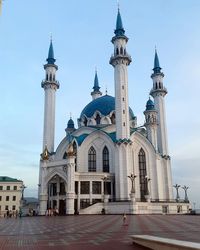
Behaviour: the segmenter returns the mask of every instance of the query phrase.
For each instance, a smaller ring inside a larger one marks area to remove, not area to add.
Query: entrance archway
[[[65,215],[66,213],[66,184],[65,180],[61,177],[59,175],[55,174],[49,181],[47,185],[48,185],[48,196],[47,209],[51,209],[55,215],[56,211],[57,213],[58,211],[59,215]]]

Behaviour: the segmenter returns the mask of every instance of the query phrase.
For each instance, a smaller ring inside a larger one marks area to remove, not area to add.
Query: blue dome
[[[102,115],[106,116],[110,114],[113,111],[115,111],[115,98],[111,96],[107,95],[104,95],[104,96],[97,98],[92,101],[87,105],[86,106],[81,113],[80,117],[84,116],[84,115],[89,118],[93,116],[96,111],[99,111]],[[134,117],[135,117],[133,112],[129,106],[129,113],[131,121]]]
[[[74,121],[70,118],[69,122],[68,120],[67,128],[75,129],[74,128]]]
[[[146,111],[151,110],[155,110],[154,102],[150,99],[149,99],[146,104]]]

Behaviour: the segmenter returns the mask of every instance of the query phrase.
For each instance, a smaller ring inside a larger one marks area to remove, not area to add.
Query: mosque
[[[120,12],[118,9],[116,26],[112,40],[114,50],[109,62],[114,67],[114,78],[115,96],[103,95],[100,89],[97,72],[95,74],[94,85],[91,93],[92,99],[83,109],[78,120],[78,129],[74,125],[74,121],[70,118],[67,125],[65,136],[56,149],[54,149],[55,119],[55,95],[60,86],[56,78],[58,67],[55,62],[52,40],[50,44],[47,62],[44,66],[45,78],[41,85],[44,90],[44,118],[43,149],[40,160],[39,179],[39,190],[40,214],[44,215],[47,209],[57,209],[61,215],[78,213],[82,214],[119,213],[141,214],[178,213],[186,213],[189,209],[189,201],[174,200],[170,158],[168,150],[165,103],[165,98],[167,91],[163,83],[164,75],[160,66],[158,55],[155,50],[154,67],[151,76],[153,83],[150,93],[152,98],[148,100],[144,111],[145,121],[144,126],[137,126],[137,119],[129,105],[128,98],[128,67],[132,60],[126,49],[128,38],[125,33]]]

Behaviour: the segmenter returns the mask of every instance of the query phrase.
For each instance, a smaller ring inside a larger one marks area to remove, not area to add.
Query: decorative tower
[[[127,67],[131,62],[131,57],[127,54],[126,47],[128,40],[125,34],[119,9],[118,7],[118,11],[116,24],[115,35],[112,39],[112,43],[114,44],[114,53],[110,59],[110,63],[114,68],[115,92],[115,105],[116,127],[116,136],[117,142],[116,163],[115,182],[116,198],[121,200],[125,200],[129,199],[130,189],[131,191],[131,185],[129,184],[127,176],[128,176],[131,170],[131,164],[129,160],[129,156],[131,152],[131,148],[128,146],[131,144],[130,135],[129,111],[128,96],[128,74]]]
[[[131,62],[131,57],[127,53],[126,49],[126,45],[128,41],[128,39],[125,34],[119,9],[118,8],[118,12],[116,24],[115,35],[112,39],[112,43],[114,44],[114,53],[110,59],[110,63],[114,68],[115,90],[115,101],[116,123],[116,136],[117,140],[124,139],[129,139],[130,135],[129,115],[128,92],[128,76],[127,67]]]
[[[95,71],[95,76],[94,81],[93,92],[92,90],[91,95],[93,99],[93,100],[98,98],[102,96],[102,92],[100,90],[98,78],[97,71]]]
[[[71,115],[70,118],[67,124],[67,128],[65,130],[67,134],[70,133],[74,132],[76,130],[74,124],[74,120],[73,122]]]
[[[155,108],[158,113],[158,127],[157,132],[158,146],[158,150],[162,156],[168,156],[168,142],[167,137],[166,118],[165,105],[164,98],[167,93],[167,89],[164,86],[163,81],[164,75],[161,71],[162,68],[160,66],[157,52],[155,49],[154,67],[153,69],[154,73],[150,76],[153,80],[153,87],[151,91],[150,90],[150,94],[154,99]]]
[[[154,99],[155,108],[157,112],[157,122],[158,124],[157,129],[157,133],[158,151],[161,155],[162,157],[163,167],[158,171],[162,171],[162,177],[160,180],[160,185],[162,188],[162,199],[164,199],[168,200],[173,199],[173,193],[171,168],[171,164],[169,155],[168,150],[168,143],[166,122],[166,118],[165,105],[164,98],[167,93],[167,89],[164,86],[163,81],[164,75],[161,71],[162,68],[160,67],[158,55],[156,50],[155,49],[154,67],[153,69],[154,73],[150,76],[153,80],[153,87],[150,92],[150,94]]]
[[[149,99],[146,104],[146,110],[144,111],[145,119],[145,126],[147,130],[147,137],[150,142],[151,142],[157,152],[157,111],[155,109],[154,103],[149,97]]]
[[[52,40],[51,40],[49,49],[48,58],[46,59],[47,63],[47,64],[44,65],[45,72],[46,70],[46,75],[45,80],[43,80],[41,84],[42,88],[44,88],[45,95],[44,114],[44,121],[43,142],[43,151],[44,151],[46,147],[47,149],[50,153],[54,152],[54,141],[55,121],[55,93],[56,91],[59,87],[59,83],[56,79],[56,71],[58,70],[58,66],[55,63],[53,47]]]

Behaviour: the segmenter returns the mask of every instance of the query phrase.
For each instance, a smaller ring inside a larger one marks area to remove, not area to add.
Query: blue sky
[[[1,88],[0,111],[0,174],[22,179],[28,187],[25,194],[29,196],[37,195],[37,189],[39,165],[39,157],[42,147],[44,93],[40,83],[44,77],[43,65],[46,60],[51,32],[53,35],[53,39],[56,62],[59,67],[57,78],[60,82],[60,88],[57,92],[56,115],[56,132],[55,136],[56,146],[65,135],[65,129],[71,111],[74,121],[78,118],[83,108],[91,99],[90,93],[92,89],[95,67],[97,67],[101,89],[105,94],[106,86],[110,95],[114,95],[113,70],[109,63],[109,58],[113,51],[113,46],[110,41],[114,32],[117,10],[117,0],[105,0],[97,1],[91,0],[79,1],[61,0],[57,1],[49,0],[36,0],[32,1],[22,0],[17,1],[5,0],[0,18],[0,84]],[[132,55],[133,62],[129,68],[129,104],[138,118],[138,123],[143,125],[144,119],[143,113],[152,83],[150,76],[152,72],[155,44],[158,51],[161,65],[165,74],[164,83],[169,92],[166,97],[167,121],[170,153],[172,160],[173,182],[189,186],[189,197],[192,202],[196,202],[196,207],[200,207],[200,200],[198,192],[200,188],[200,122],[199,109],[200,75],[200,32],[199,28],[200,18],[200,0],[185,1],[181,0],[142,0],[138,1],[128,0],[120,0],[120,6],[124,27],[129,38],[128,51]]]

